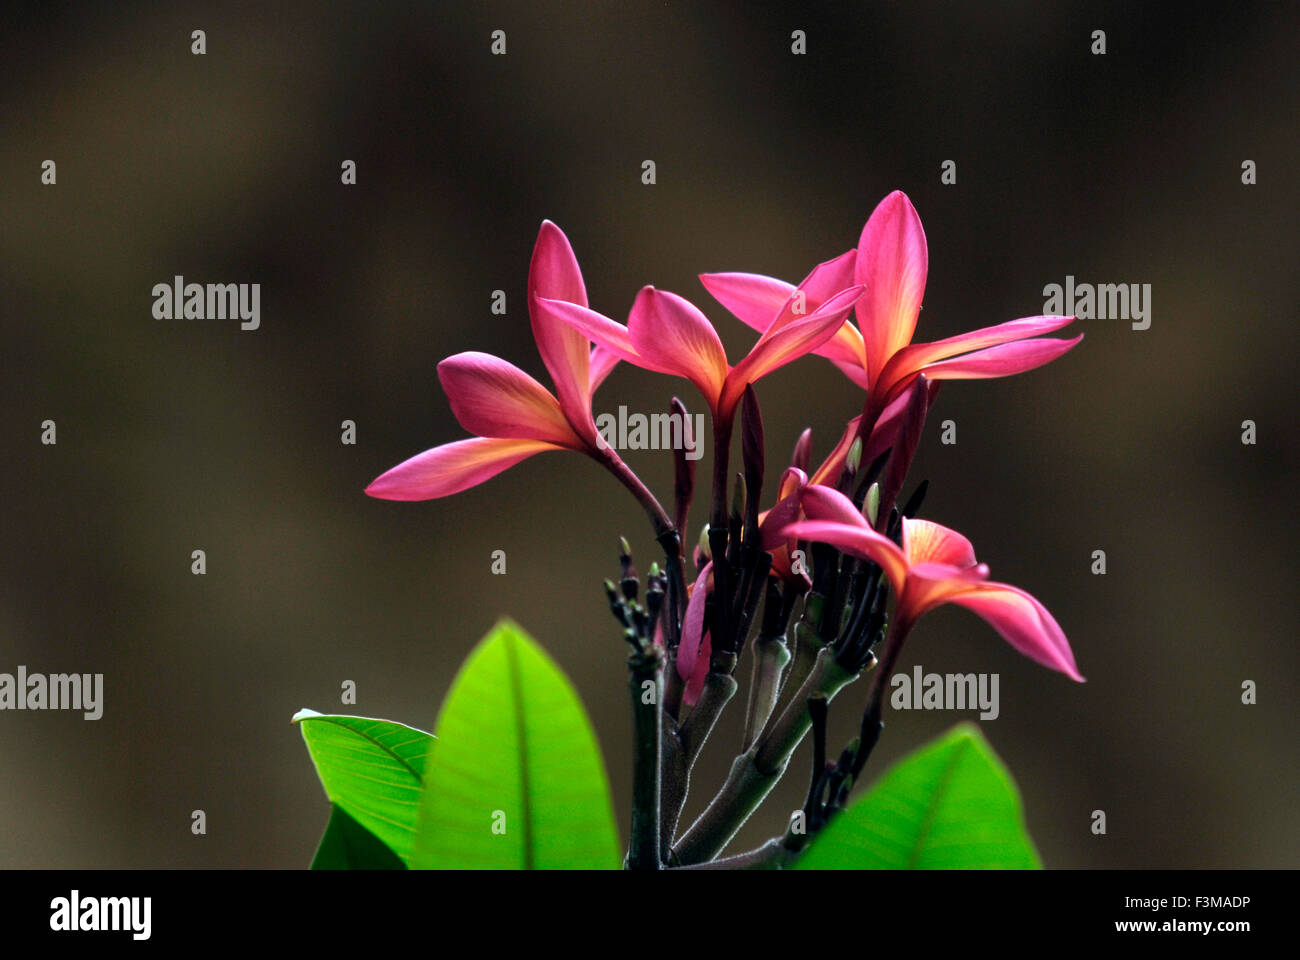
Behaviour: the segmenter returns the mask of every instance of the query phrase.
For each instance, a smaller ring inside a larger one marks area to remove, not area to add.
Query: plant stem
[[[753,670],[741,751],[747,751],[764,728],[775,708],[779,695],[783,673],[791,658],[783,636],[771,636],[761,635],[755,640]]]
[[[670,863],[672,843],[686,798],[689,783],[689,769],[687,765],[686,752],[682,744],[675,719],[665,710],[662,714],[660,804],[661,802],[660,842],[661,860],[666,864]]]
[[[663,659],[661,650],[652,644],[640,652],[635,652],[628,658],[629,686],[634,718],[635,747],[633,781],[633,806],[628,868],[634,870],[657,870],[662,868],[660,840],[661,736],[661,716]],[[654,685],[647,690],[646,684]]]
[[[719,870],[734,869],[779,870],[788,866],[797,855],[797,851],[793,851],[786,847],[782,839],[773,838],[758,848],[732,857],[676,868],[684,870]]]
[[[661,827],[665,858],[671,853],[671,844],[689,791],[690,775],[701,750],[711,733],[722,711],[733,698],[738,688],[737,682],[729,673],[712,670],[706,677],[700,697],[681,726],[675,729],[675,735],[665,739],[665,748],[662,763],[662,818]]]
[[[704,812],[672,849],[675,862],[687,865],[712,860],[721,852],[782,777],[791,756],[812,724],[806,701],[815,693],[822,693],[828,701],[855,677],[837,664],[831,651],[828,647],[819,653],[814,668],[765,737],[761,738],[748,751],[737,758],[723,786]]]
[[[680,738],[686,752],[688,772],[711,733],[721,713],[737,692],[738,685],[733,676],[725,672],[711,671],[706,675],[701,696],[680,728]]]

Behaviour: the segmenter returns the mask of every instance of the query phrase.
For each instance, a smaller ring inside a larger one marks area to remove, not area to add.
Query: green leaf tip
[[[439,738],[431,757],[410,865],[418,869],[616,869],[621,859],[607,778],[594,732],[572,684],[544,649],[514,622],[503,617],[473,650],[457,673],[435,724]]]
[[[830,822],[796,866],[800,869],[1033,869],[1042,866],[1025,826],[1019,793],[1006,768],[976,724],[961,724],[891,766],[861,799]]]
[[[424,790],[425,767],[435,739],[430,733],[393,721],[344,715],[330,715],[301,710],[295,718],[328,799],[405,862],[409,859],[419,805]]]

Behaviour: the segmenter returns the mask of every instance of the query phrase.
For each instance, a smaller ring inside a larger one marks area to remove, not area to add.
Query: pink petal
[[[873,383],[892,354],[910,342],[921,306],[928,269],[928,249],[920,219],[910,201],[901,191],[895,191],[881,201],[865,225],[857,248],[856,281],[867,289],[857,305],[857,315],[865,346],[866,366]]]
[[[1070,350],[1083,338],[1083,334],[1068,340],[1049,338],[1020,341],[987,348],[952,359],[930,364],[922,369],[927,377],[934,380],[951,379],[978,379],[1008,376],[1028,371],[1049,363]]]
[[[760,547],[769,552],[786,543],[790,540],[784,533],[784,529],[798,520],[801,510],[799,492],[807,482],[806,474],[796,468],[788,468],[783,474],[778,487],[778,503],[760,517]]]
[[[727,376],[723,397],[719,405],[722,410],[729,410],[743,393],[745,388],[775,370],[807,354],[827,341],[843,324],[850,310],[862,292],[860,287],[852,287],[837,294],[808,316],[787,323],[774,333],[764,336],[744,359]]]
[[[594,394],[595,390],[599,387],[618,363],[620,359],[618,355],[604,346],[598,345],[592,348],[590,359],[590,392]]]
[[[903,549],[910,565],[925,563],[941,563],[963,568],[976,565],[977,561],[973,547],[968,539],[956,531],[931,521],[904,517],[902,528]]]
[[[805,292],[805,314],[814,311],[832,297],[848,288],[858,285],[856,278],[857,249],[851,249],[842,254],[815,266],[796,288]]]
[[[534,249],[530,265],[528,284],[528,301],[532,329],[539,351],[555,385],[561,408],[577,430],[584,433],[591,420],[589,381],[590,344],[580,333],[551,314],[536,308],[533,300],[538,297],[572,302],[582,306],[587,306],[587,295],[578,263],[567,238],[557,226],[548,220],[543,222]],[[589,431],[594,435],[594,424]]]
[[[699,651],[693,671],[686,679],[686,684],[683,690],[683,702],[689,706],[694,706],[701,694],[710,668],[711,652],[711,634],[706,631],[703,636]]]
[[[851,250],[840,256],[815,267],[798,287],[777,279],[757,274],[741,273],[701,274],[700,279],[716,300],[746,324],[764,334],[772,333],[801,315],[795,309],[802,307],[802,315],[812,314],[829,299],[847,288],[855,285],[854,274],[857,251]],[[858,373],[864,362],[861,336],[855,327],[847,323],[828,340],[812,352],[830,359],[860,385],[866,387],[865,371]],[[803,293],[802,301],[795,299],[797,290]]]
[[[797,288],[787,282],[758,274],[731,272],[727,273],[701,274],[699,278],[711,295],[724,307],[744,323],[761,333],[765,332]]]
[[[645,367],[645,363],[628,335],[628,328],[603,314],[564,300],[553,300],[539,298],[533,301],[539,310],[568,325],[597,345],[597,350],[603,350],[616,358]]]
[[[562,448],[549,443],[533,440],[481,438],[477,437],[439,446],[423,452],[387,471],[370,484],[365,491],[370,497],[399,501],[419,501],[447,496],[477,485],[536,453]]]
[[[438,366],[439,377],[456,417],[465,429],[481,436],[509,439],[540,440],[576,449],[586,446],[570,425],[555,398],[530,376],[504,360],[486,353],[466,352],[445,359]]]
[[[866,528],[870,526],[860,511],[849,498],[832,487],[814,485],[805,487],[802,492],[801,501],[803,511],[809,520],[830,521]]]
[[[877,389],[883,396],[898,382],[921,370],[927,365],[965,353],[1005,343],[1022,340],[1057,330],[1073,321],[1074,317],[1056,316],[1037,316],[1024,318],[984,328],[930,343],[912,344],[900,349],[887,363],[877,383]]]
[[[712,407],[716,408],[729,367],[722,343],[707,318],[692,303],[677,295],[645,286],[638,295],[629,316],[628,330],[632,344],[640,358],[656,369],[684,377],[694,383]]]
[[[970,609],[984,619],[1015,648],[1038,663],[1063,673],[1076,681],[1083,682],[1084,678],[1078,671],[1071,649],[1062,629],[1045,607],[1028,593],[1015,587],[998,583],[981,583],[950,597],[949,601]]]
[[[861,421],[860,415],[850,420],[836,446],[814,473],[810,481],[813,485],[832,485],[838,483],[849,451],[857,436]]]
[[[765,332],[766,336],[771,335],[792,321],[813,314],[829,300],[846,290],[857,285],[854,280],[856,256],[856,250],[851,250],[835,258],[817,265],[791,294]]]
[[[681,640],[679,644],[676,659],[676,666],[680,677],[688,682],[694,673],[704,635],[704,621],[709,579],[712,569],[711,560],[701,570],[691,590],[690,597],[683,618]]]
[[[890,540],[866,526],[865,521],[859,516],[859,524],[826,520],[809,520],[796,523],[785,529],[786,535],[794,538],[830,544],[842,552],[874,562],[881,567],[896,591],[901,592],[906,583],[907,573],[907,563],[901,550]],[[808,490],[829,488],[810,488],[804,492],[806,506]]]

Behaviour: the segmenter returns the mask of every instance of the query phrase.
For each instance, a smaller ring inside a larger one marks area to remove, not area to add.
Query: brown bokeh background
[[[645,282],[690,296],[713,317],[734,359],[753,339],[698,286],[696,272],[742,268],[792,279],[852,245],[873,205],[894,187],[910,193],[930,237],[930,279],[917,337],[933,339],[1041,311],[1048,282],[1151,283],[1152,328],[1138,333],[1122,320],[1080,321],[1084,343],[1051,367],[1009,380],[948,384],[934,410],[912,479],[931,478],[926,515],[966,532],[998,578],[1029,588],[1064,624],[1088,683],[1079,687],[1022,659],[964,610],[933,613],[914,636],[900,667],[1000,673],[1002,715],[983,729],[1019,780],[1032,832],[1049,866],[1297,866],[1296,418],[1296,11],[1288,4],[1133,9],[1133,4],[832,4],[820,15],[740,2],[721,4],[309,4],[7,9],[0,44],[1,289],[4,335],[0,670],[104,672],[105,716],[94,724],[68,713],[0,713],[0,864],[14,866],[306,866],[328,810],[291,716],[301,706],[387,717],[429,728],[458,663],[499,614],[512,614],[556,657],[582,692],[604,751],[625,836],[630,778],[623,653],[600,594],[622,532],[650,559],[649,527],[622,489],[581,457],[541,456],[458,498],[421,504],[374,502],[360,491],[380,471],[431,445],[462,437],[434,376],[439,359],[467,348],[496,352],[542,378],[522,295],[537,224],[551,217],[573,240],[596,308],[621,317]],[[861,401],[857,390],[826,362],[810,357],[761,384],[773,468],[807,424],[821,457]],[[262,329],[245,334],[234,321],[154,321],[150,288],[178,274],[195,281],[262,284]],[[674,391],[700,410],[691,385],[621,366],[598,394],[598,409],[660,410]],[[968,715],[915,712],[890,716],[874,771]],[[776,831],[803,794],[806,747],[793,774],[743,833],[751,846]],[[722,781],[744,704],[729,711],[697,776],[691,811]],[[859,682],[832,708],[836,744],[849,737],[865,692]],[[671,473],[665,454],[628,455],[665,500]],[[508,55],[488,55],[491,30],[507,31]],[[808,55],[790,55],[791,30],[808,31]],[[339,707],[342,681],[357,682],[357,707]],[[357,421],[358,445],[339,444],[341,420]],[[1108,54],[1090,55],[1091,30],[1107,30]],[[1107,551],[1108,575],[1088,573],[1093,549]],[[202,808],[210,832],[192,837],[189,811]],[[339,184],[342,160],[357,161],[357,186]],[[42,160],[57,161],[58,185],[40,185]],[[956,420],[958,444],[939,444],[942,419]],[[39,444],[44,419],[57,421],[58,446]],[[190,55],[191,30],[206,30],[207,55]],[[194,548],[207,551],[208,575],[190,575]],[[1257,421],[1259,444],[1241,445],[1242,420]],[[1244,159],[1258,163],[1258,186],[1239,182]],[[958,184],[940,185],[943,160],[957,161]],[[509,295],[505,318],[488,310],[496,288]],[[1107,811],[1108,835],[1089,832],[1094,809]],[[642,160],[657,162],[658,184],[640,184]],[[507,550],[508,575],[489,572],[496,548]],[[1258,683],[1258,705],[1239,703],[1246,679]]]

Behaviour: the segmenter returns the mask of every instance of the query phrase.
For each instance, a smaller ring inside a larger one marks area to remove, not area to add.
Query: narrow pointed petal
[[[1074,347],[1084,337],[1080,335],[1072,339],[1043,338],[1009,343],[987,348],[952,359],[930,364],[922,369],[927,377],[934,380],[951,379],[977,379],[1003,377],[1029,371],[1053,361]]]
[[[712,296],[725,308],[744,323],[760,333],[766,332],[796,289],[794,285],[771,277],[750,273],[728,272],[699,275],[699,279]]]
[[[578,263],[567,238],[557,225],[548,220],[543,222],[532,254],[528,283],[528,301],[532,331],[540,353],[554,383],[561,408],[575,430],[592,440],[595,434],[590,407],[590,343],[581,333],[548,312],[537,308],[535,298],[568,301],[586,307],[587,295]]]
[[[629,316],[628,329],[632,345],[639,357],[656,369],[673,373],[692,381],[703,394],[711,406],[716,408],[729,367],[723,346],[708,319],[690,302],[675,294],[646,286],[638,295]]]
[[[799,519],[801,509],[800,500],[800,492],[807,483],[807,476],[798,468],[788,468],[783,474],[778,489],[778,502],[760,518],[760,545],[763,550],[771,551],[790,540],[783,530]]]
[[[801,502],[802,509],[809,520],[831,521],[869,529],[870,525],[851,499],[830,486],[809,486],[802,491]]]
[[[589,364],[590,368],[589,373],[590,393],[594,394],[595,390],[602,384],[618,363],[620,359],[618,355],[604,346],[598,345],[592,348]]]
[[[486,353],[466,352],[445,359],[438,366],[438,375],[456,417],[465,429],[481,436],[509,439],[539,440],[577,449],[585,446],[564,415],[557,400],[536,380],[506,361]]]
[[[701,274],[700,279],[713,296],[726,308],[750,327],[766,335],[774,333],[789,322],[814,312],[829,299],[855,283],[854,279],[857,250],[851,250],[838,257],[820,264],[797,286],[763,275],[744,273]],[[811,352],[829,359],[858,385],[867,387],[862,337],[855,326],[846,322],[834,335]]]
[[[812,433],[811,428],[807,428],[800,434],[794,448],[790,465],[802,472],[806,472],[810,465],[811,447],[811,439]]]
[[[856,281],[867,289],[857,306],[859,328],[864,340],[868,374],[873,383],[892,354],[911,341],[922,301],[928,270],[928,249],[920,219],[910,201],[901,191],[894,191],[879,204],[865,225],[857,248]]]
[[[948,564],[960,568],[974,566],[977,562],[973,547],[968,539],[956,531],[931,521],[913,518],[904,518],[902,526],[902,537],[903,549],[909,564],[932,563]]]
[[[898,351],[887,363],[876,388],[884,395],[898,382],[923,369],[926,365],[984,348],[1026,339],[1057,330],[1071,323],[1075,317],[1045,315],[1018,319],[930,343],[911,344]]]
[[[451,495],[482,483],[519,462],[540,452],[564,448],[549,443],[533,440],[484,438],[476,437],[439,446],[423,452],[386,471],[366,488],[365,493],[374,498],[399,501],[422,501]]]
[[[614,357],[657,372],[671,372],[649,364],[637,351],[633,345],[627,327],[591,309],[568,302],[538,298],[535,302],[538,309],[547,313],[578,331],[590,341],[597,345],[597,350],[603,350]],[[604,364],[611,361],[601,358],[598,363]]]
[[[857,253],[856,249],[851,249],[840,255],[817,265],[809,273],[796,287],[806,295],[805,312],[812,312],[834,296],[850,287],[857,286],[856,275],[856,265]]]
[[[816,485],[833,485],[837,483],[843,470],[848,452],[857,436],[861,421],[861,414],[849,421],[844,432],[834,448],[812,476],[810,483]]]
[[[948,601],[970,609],[984,619],[1013,647],[1036,662],[1062,673],[1079,682],[1085,679],[1078,670],[1066,636],[1057,622],[1042,604],[1026,592],[1010,585],[990,582],[976,585],[950,597]]]
[[[826,543],[845,553],[874,562],[882,568],[896,592],[901,592],[906,582],[907,564],[901,550],[891,541],[871,529],[862,521],[861,525],[827,520],[805,520],[786,528],[787,535],[798,539]]]
[[[690,597],[683,617],[682,634],[676,657],[676,666],[681,679],[689,681],[695,670],[704,636],[704,623],[709,579],[712,572],[711,560],[700,571],[690,593]]]
[[[852,287],[837,294],[810,315],[786,324],[775,333],[761,339],[746,357],[728,375],[721,406],[726,411],[739,399],[745,388],[777,369],[809,353],[832,337],[843,324],[862,291],[860,287]]]
[[[775,333],[787,324],[818,311],[826,302],[849,288],[859,286],[854,281],[856,257],[856,250],[851,250],[835,258],[817,265],[791,294],[765,332],[765,337]]]

